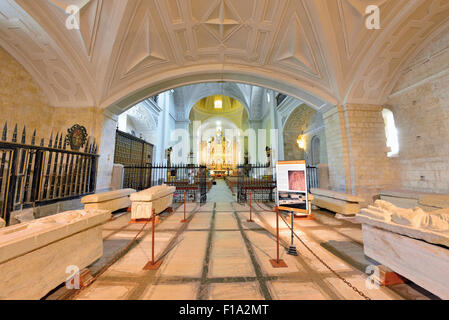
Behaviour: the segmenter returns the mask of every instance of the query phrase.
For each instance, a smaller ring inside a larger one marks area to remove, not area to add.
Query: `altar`
[[[217,178],[221,178],[227,176],[232,175],[236,169],[239,162],[240,150],[240,145],[239,141],[233,141],[229,140],[225,137],[221,128],[217,128],[213,135],[209,136],[208,139],[202,142],[200,148],[200,153],[199,162],[207,165],[210,176]]]
[[[208,170],[211,177],[217,178],[221,178],[232,175],[235,169],[236,168],[232,165],[224,164],[226,165],[217,164],[219,165],[212,165],[208,166]]]

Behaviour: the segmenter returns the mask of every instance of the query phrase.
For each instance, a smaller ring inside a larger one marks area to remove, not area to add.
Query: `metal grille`
[[[117,130],[116,133],[116,139],[114,159],[114,163],[126,165],[142,165],[152,163],[152,159],[153,151],[154,146],[146,141],[124,132]]]
[[[271,172],[275,169],[270,168],[269,164],[263,165],[258,164],[254,165],[249,164],[245,165],[238,166],[238,175],[233,177],[226,177],[225,180],[231,190],[237,194],[237,199],[240,204],[248,200],[248,193],[251,192],[254,200],[261,201],[267,201],[272,202],[274,199],[274,193],[276,186],[276,182],[273,178],[273,173]],[[307,166],[307,175],[308,191],[312,188],[319,188],[319,184],[318,167]]]
[[[55,140],[51,134],[48,144],[44,147],[44,139],[41,140],[40,146],[35,146],[36,131],[34,131],[30,144],[26,144],[26,128],[23,129],[20,144],[17,140],[17,124],[13,132],[11,141],[7,142],[8,129],[5,123],[0,144],[0,205],[1,211],[0,216],[8,223],[12,211],[34,206],[39,206],[52,202],[80,197],[95,192],[97,165],[97,146],[93,144],[87,145],[83,152],[79,152],[66,150],[66,144],[62,134],[57,134]]]
[[[272,167],[268,164],[263,165],[257,164],[248,164],[244,165],[238,166],[238,173],[236,190],[237,194],[237,199],[239,203],[247,202],[249,192],[251,192],[253,200],[268,201],[272,202],[274,199],[274,191],[276,184],[273,178]]]
[[[177,191],[174,197],[174,202],[184,202],[184,191],[187,191],[188,200],[203,203],[207,202],[207,191],[212,187],[213,179],[207,176],[207,166],[187,165],[183,164],[179,165],[157,165],[147,164],[145,165],[125,165],[124,170],[124,187],[138,190],[142,190],[150,188],[154,186],[165,184],[176,187]]]
[[[319,182],[318,167],[312,166],[307,166],[307,177],[308,189],[310,192],[310,189],[315,188],[319,188]]]

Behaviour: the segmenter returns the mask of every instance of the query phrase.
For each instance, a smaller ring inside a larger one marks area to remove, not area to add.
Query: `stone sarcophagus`
[[[312,204],[320,208],[323,208],[345,216],[352,216],[357,214],[361,210],[361,205],[364,201],[364,199],[353,195],[338,192],[329,190],[313,188],[312,187],[311,192],[314,198]]]
[[[83,211],[70,211],[9,227],[0,229],[0,299],[39,299],[64,282],[72,275],[72,271],[77,269],[81,270],[94,262],[101,257],[103,253],[102,224],[110,219],[111,212],[102,210]]]
[[[357,216],[357,220],[362,223],[364,251],[367,256],[377,261],[390,269],[443,299],[449,299],[449,209],[438,210],[428,213],[417,207],[410,209],[399,208],[386,201],[377,200],[374,205],[363,209]]]
[[[165,185],[156,186],[131,195],[130,197],[132,204],[131,215],[131,219],[135,220],[142,219],[150,219],[152,216],[152,210],[155,209],[155,213],[159,214],[168,208],[172,206],[173,199],[173,195],[176,190],[176,187],[169,186]]]
[[[123,189],[106,192],[89,195],[82,198],[80,202],[84,204],[84,210],[108,210],[112,212],[117,211],[121,209],[128,208],[131,204],[130,199],[130,195],[136,192],[136,190],[128,188],[129,189]]]

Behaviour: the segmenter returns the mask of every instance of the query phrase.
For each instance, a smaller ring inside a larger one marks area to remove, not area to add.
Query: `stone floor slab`
[[[263,296],[260,292],[259,286],[257,282],[242,282],[238,283],[214,283],[210,285],[209,292],[209,300],[263,300]]]
[[[306,282],[278,281],[272,281],[269,285],[271,291],[274,299],[285,300],[324,300],[328,299],[328,296],[320,290],[320,288],[315,284],[311,282]]]
[[[153,285],[146,290],[141,299],[144,300],[195,300],[199,285],[199,282],[193,283],[165,284],[157,284]]]

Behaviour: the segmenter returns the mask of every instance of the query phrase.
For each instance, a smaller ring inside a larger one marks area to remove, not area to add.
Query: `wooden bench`
[[[80,202],[84,204],[84,210],[108,210],[112,212],[122,209],[128,208],[131,206],[130,195],[137,191],[133,189],[122,189],[113,191],[95,194],[89,195],[82,198]]]
[[[338,192],[324,189],[320,189],[312,188],[310,191],[313,196],[312,204],[320,208],[323,208],[336,213],[346,216],[353,216],[360,212],[361,205],[364,201],[364,199],[356,196]]]

